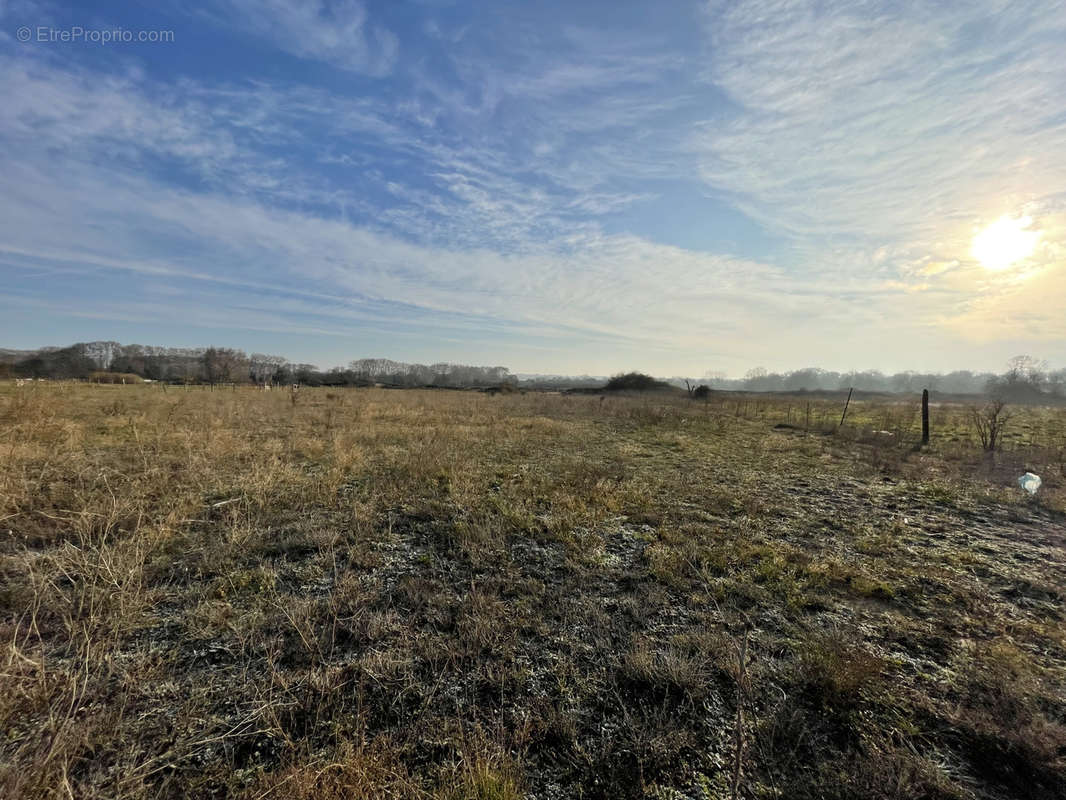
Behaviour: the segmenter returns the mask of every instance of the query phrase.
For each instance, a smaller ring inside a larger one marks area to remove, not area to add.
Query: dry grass
[[[415,798],[624,797],[1061,797],[1066,790],[1065,413],[1051,409],[1017,410],[998,454],[983,455],[962,407],[934,407],[933,446],[919,450],[915,403],[854,402],[839,432],[839,405],[828,399],[717,396],[707,403],[677,399],[332,389],[274,392],[51,384],[0,388],[0,797],[107,798],[216,797]],[[1038,498],[1025,497],[1012,481],[1027,468],[1045,479]]]

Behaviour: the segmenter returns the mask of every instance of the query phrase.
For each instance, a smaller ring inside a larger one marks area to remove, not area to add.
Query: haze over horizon
[[[636,369],[662,376],[795,368],[1000,371],[1009,357],[1026,352],[1062,367],[1066,334],[1066,9],[1060,3],[979,1],[957,8],[927,2],[681,2],[663,5],[422,2],[389,3],[217,0],[201,5],[96,3],[91,11],[60,4],[0,0],[0,165],[6,181],[0,200],[0,347],[25,348],[98,340],[194,348],[211,344],[277,354],[327,367],[364,356],[506,365],[516,373],[609,374]],[[75,29],[169,32],[170,42],[61,41],[54,33]]]

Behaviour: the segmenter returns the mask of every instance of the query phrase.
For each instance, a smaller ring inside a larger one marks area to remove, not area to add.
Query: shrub
[[[972,424],[977,433],[983,448],[986,452],[994,452],[1000,445],[1005,427],[1012,415],[1002,400],[994,399],[983,408],[971,407],[971,418]]]
[[[645,391],[666,388],[668,384],[643,373],[635,372],[616,375],[609,379],[605,387],[605,391]]]

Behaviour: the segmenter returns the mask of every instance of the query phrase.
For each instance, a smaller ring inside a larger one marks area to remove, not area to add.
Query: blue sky
[[[180,346],[229,345],[329,366],[362,356],[504,364],[516,371],[605,374],[631,368],[667,375],[768,368],[996,369],[1020,351],[1066,363],[1066,9],[1058,2],[684,2],[302,2],[287,0],[68,5],[0,0],[0,315],[0,346],[23,347],[98,339]],[[973,245],[975,235],[1006,216],[1030,245],[993,270]],[[168,31],[168,42],[51,41],[75,31]]]

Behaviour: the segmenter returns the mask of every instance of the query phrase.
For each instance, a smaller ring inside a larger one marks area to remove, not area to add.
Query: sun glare
[[[1004,216],[984,229],[973,238],[971,253],[987,270],[1002,270],[1031,255],[1040,236],[1040,232],[1027,230],[1033,221],[1027,216],[1016,219]]]

